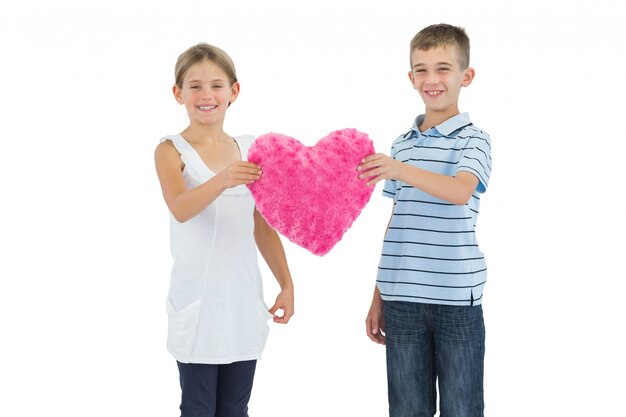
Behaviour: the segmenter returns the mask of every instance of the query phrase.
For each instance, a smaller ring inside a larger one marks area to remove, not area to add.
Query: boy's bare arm
[[[385,345],[385,338],[384,331],[385,333],[384,318],[384,309],[383,302],[377,287],[375,287],[374,293],[371,305],[366,318],[366,334],[373,342]]]
[[[371,305],[366,318],[366,334],[372,341],[384,345],[385,341],[384,308],[383,302],[378,288],[376,284]],[[385,236],[391,223],[392,217],[390,217],[387,227],[385,230]]]
[[[471,173],[463,171],[454,176],[441,175],[406,164],[381,153],[370,155],[363,159],[363,163],[357,169],[362,172],[359,177],[367,181],[367,185],[374,185],[384,179],[396,179],[415,187],[437,198],[459,205],[464,205],[470,199],[478,184],[478,178]]]

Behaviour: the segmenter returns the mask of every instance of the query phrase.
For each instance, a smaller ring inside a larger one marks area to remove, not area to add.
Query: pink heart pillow
[[[366,134],[353,129],[343,129],[331,133],[319,141],[315,146],[309,147],[290,137],[275,132],[259,136],[249,149],[248,160],[261,166],[263,173],[260,179],[249,185],[258,210],[272,227],[293,242],[317,255],[323,255],[329,252],[352,224],[369,200],[374,188],[366,186],[365,181],[358,179],[357,166],[362,158],[375,152],[373,144]]]

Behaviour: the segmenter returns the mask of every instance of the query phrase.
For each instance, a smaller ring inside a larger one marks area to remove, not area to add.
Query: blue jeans
[[[182,395],[181,408],[181,417],[248,417],[248,403],[250,398],[256,366],[256,360],[251,360],[222,365],[200,364],[188,364],[177,362],[179,370]]]
[[[485,334],[482,306],[452,306],[393,301],[384,303],[389,408],[391,417],[432,417],[436,412],[436,385],[438,380],[441,417],[482,417],[484,408],[483,395],[483,378],[485,343]]]

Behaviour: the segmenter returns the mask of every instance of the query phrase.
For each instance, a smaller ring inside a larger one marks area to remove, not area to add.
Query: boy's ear
[[[176,85],[175,84],[172,88],[172,91],[174,96],[176,100],[179,104],[184,104],[181,94],[181,89]]]
[[[408,76],[412,85],[414,89],[416,89],[414,81],[414,76],[412,71],[409,71],[408,74]]]
[[[463,83],[462,81],[462,86],[465,87],[469,86],[473,80],[475,75],[475,71],[472,67],[468,67],[464,72]]]

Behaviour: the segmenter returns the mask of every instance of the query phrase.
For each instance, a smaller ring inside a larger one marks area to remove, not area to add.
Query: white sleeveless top
[[[226,190],[202,212],[186,222],[180,224],[170,213],[171,251],[174,261],[166,309],[168,316],[168,350],[179,362],[188,363],[223,364],[247,360],[259,359],[264,348],[269,328],[267,320],[272,317],[263,301],[262,282],[257,260],[253,214],[255,203],[247,187],[241,185]],[[192,146],[181,135],[165,136],[160,142],[170,140],[178,151],[185,166],[183,176],[188,190],[205,182],[215,175],[206,165]],[[247,160],[248,148],[255,139],[251,135],[236,138],[243,160]]]

